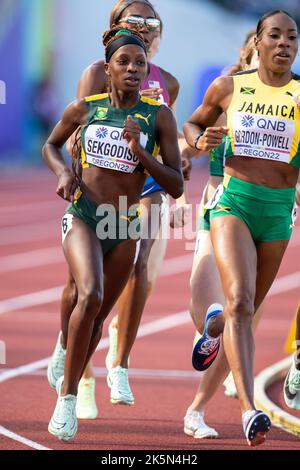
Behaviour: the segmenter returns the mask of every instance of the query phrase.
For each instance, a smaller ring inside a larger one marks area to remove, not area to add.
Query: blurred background
[[[103,57],[102,34],[108,27],[109,14],[114,4],[114,0],[1,0],[0,5],[0,159],[2,167],[41,165],[40,147],[64,108],[76,95],[77,83],[82,72],[91,62]],[[235,62],[247,31],[255,27],[259,17],[270,9],[283,8],[293,15],[300,23],[300,0],[183,0],[154,0],[153,3],[165,23],[160,50],[153,62],[165,68],[179,79],[181,87],[177,108],[179,127],[201,101],[204,91],[212,80],[226,66]],[[294,65],[294,72],[300,72],[299,58]]]

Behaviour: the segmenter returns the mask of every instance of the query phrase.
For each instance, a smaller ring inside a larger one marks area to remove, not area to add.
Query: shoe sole
[[[98,410],[97,413],[91,414],[81,414],[80,412],[78,415],[76,411],[76,415],[77,419],[86,420],[93,420],[97,418],[98,416]]]
[[[208,369],[217,357],[220,347],[220,342],[216,345],[214,350],[209,354],[211,355],[204,355],[203,353],[203,360],[200,360],[200,357],[199,357],[201,353],[198,352],[200,348],[202,343],[206,341],[207,340],[202,338],[204,337],[201,337],[196,344],[193,349],[192,354],[192,364],[194,369],[200,371],[204,371]]]
[[[66,442],[71,440],[74,439],[77,433],[77,427],[75,433],[71,435],[71,436],[67,434],[63,434],[61,435],[57,434],[55,430],[51,428],[50,423],[48,427],[48,432],[58,438],[58,439]]]
[[[270,430],[271,426],[271,422],[269,418],[266,414],[261,412],[262,413],[254,415],[250,421],[248,422],[247,427],[248,428],[247,432],[248,436],[256,425],[259,429],[254,435],[252,439],[250,439],[247,435],[246,438],[249,445],[249,446],[254,447],[264,443],[266,439],[266,435]]]
[[[195,435],[195,432],[188,429],[189,428],[184,427],[184,433],[190,436],[195,438],[196,439],[214,439],[218,438],[218,435],[208,434],[207,434],[200,436]]]
[[[290,409],[299,410],[300,410],[300,398],[299,400],[299,404],[293,402],[296,400],[298,393],[300,397],[300,392],[299,392],[295,394],[291,394],[290,390],[289,392],[289,387],[288,382],[289,384],[289,378],[291,369],[290,369],[285,379],[283,390],[284,399],[285,403]],[[288,393],[292,395],[293,397],[292,399],[287,396]]]
[[[125,405],[132,406],[134,405],[134,401],[128,401],[120,399],[112,399],[111,397],[110,402],[111,404],[116,405]]]

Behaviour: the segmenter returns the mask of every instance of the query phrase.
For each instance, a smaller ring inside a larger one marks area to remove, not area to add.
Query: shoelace
[[[71,398],[67,398],[69,399],[60,399],[59,401],[59,405],[58,409],[55,414],[56,420],[64,421],[68,421],[70,417],[73,417],[74,415],[73,399]]]
[[[198,429],[198,428],[206,426],[206,425],[204,422],[204,414],[202,413],[194,413],[188,416],[189,419],[191,416],[191,424],[194,429]]]
[[[122,368],[124,369],[120,369],[117,371],[115,373],[116,387],[123,392],[124,390],[125,388],[126,390],[126,392],[130,393],[128,389],[129,389],[129,385],[127,372],[126,369]]]
[[[300,390],[300,371],[296,370],[296,374],[294,371],[294,374],[290,382],[290,383],[296,390]]]

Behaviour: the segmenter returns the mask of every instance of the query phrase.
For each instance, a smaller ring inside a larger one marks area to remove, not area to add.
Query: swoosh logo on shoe
[[[54,423],[56,428],[59,429],[61,429],[66,426],[67,423],[66,422],[62,424],[57,422],[53,417],[52,422],[53,423]]]
[[[287,397],[289,400],[293,400],[296,397],[297,393],[294,393],[294,395],[291,391],[290,393],[289,384],[289,379],[290,373],[289,371],[287,378],[286,377],[285,389],[285,393]]]

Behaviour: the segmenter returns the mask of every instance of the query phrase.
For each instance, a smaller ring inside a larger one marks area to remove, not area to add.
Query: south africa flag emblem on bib
[[[106,118],[107,116],[108,108],[98,107],[96,113],[96,115],[97,119],[102,120]]]
[[[243,87],[240,89],[240,93],[248,95],[254,95],[255,93],[255,89],[250,87]]]

